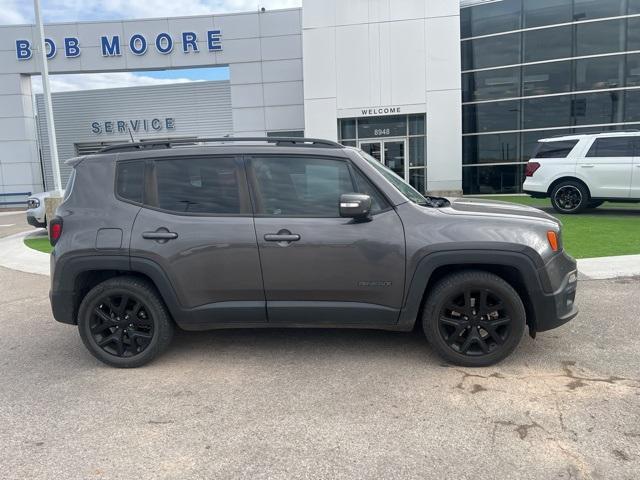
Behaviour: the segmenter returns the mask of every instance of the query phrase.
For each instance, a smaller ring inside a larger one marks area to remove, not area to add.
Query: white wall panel
[[[305,99],[336,97],[336,57],[335,28],[321,28],[306,31],[304,35],[303,58],[303,64],[305,91]]]
[[[230,65],[230,80],[231,84],[237,84],[262,83],[262,62],[251,62],[249,63],[238,63]]]
[[[264,106],[263,89],[262,84],[249,84],[245,85],[231,85],[231,100],[233,108],[258,107]]]
[[[305,126],[305,135],[309,137],[325,138],[331,140],[337,140],[336,102],[334,97],[327,99],[317,99],[305,100],[304,110]]]
[[[288,36],[266,37],[261,39],[261,57],[263,61],[274,60],[302,58],[302,35],[286,35]]]
[[[450,90],[448,91],[436,91],[427,93],[427,152],[428,166],[427,189],[431,191],[444,191],[461,190],[462,161],[461,112],[461,98],[459,90]]]
[[[371,94],[369,48],[369,26],[366,24],[338,27],[336,31],[336,60],[337,102],[338,108],[348,108],[370,104]]]
[[[433,0],[393,0],[393,8],[390,8],[389,15],[389,20],[393,21],[397,20],[401,20],[423,18],[425,17],[426,4]]]
[[[347,25],[367,23],[369,16],[369,0],[350,0],[346,1],[342,0],[336,3],[336,25]]]
[[[265,131],[264,108],[237,108],[233,110],[233,127],[234,133],[249,131]]]
[[[391,6],[391,0],[369,0],[369,9],[368,22],[384,22],[390,20],[390,11],[395,9],[395,0]]]
[[[224,40],[247,38],[255,38],[259,37],[259,19],[257,13],[253,13],[249,14],[218,15],[214,17],[214,28],[221,30]]]
[[[271,36],[276,36],[300,34],[301,30],[301,9],[295,9],[287,11],[267,12],[259,14],[261,37]]]
[[[282,105],[303,105],[304,101],[303,94],[303,84],[300,80],[296,82],[265,83],[263,86],[264,94],[264,104],[267,106]]]
[[[429,67],[426,71],[427,79],[427,89],[432,90],[460,89],[461,85],[459,33],[460,29],[458,17],[449,16],[426,20],[426,60]]]
[[[345,0],[303,0],[302,19],[303,29],[324,27],[336,25],[336,4],[345,2]]]
[[[452,16],[459,16],[460,2],[451,0],[425,0],[426,8],[426,16],[429,17]]]
[[[273,106],[265,108],[265,127],[267,131],[276,130],[282,130],[286,129],[293,130],[301,130],[300,126],[304,124],[304,107],[301,105],[292,105],[288,106]]]
[[[303,74],[302,59],[291,60],[268,61],[262,62],[262,80],[266,83],[270,82],[289,81],[303,81]]]
[[[426,71],[425,56],[425,39],[424,19],[389,23],[390,55],[390,67],[388,71],[391,76],[392,94],[392,104],[412,104],[425,102],[425,75]]]

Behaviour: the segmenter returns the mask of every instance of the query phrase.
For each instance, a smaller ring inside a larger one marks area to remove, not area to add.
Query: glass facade
[[[466,194],[487,193],[515,193],[521,191],[524,165],[535,151],[538,139],[573,133],[640,128],[640,0],[505,0],[461,8],[461,33],[463,124],[463,189]]]
[[[339,119],[338,124],[338,139],[343,145],[358,147],[387,166],[400,176],[406,180],[421,193],[426,193],[426,180],[427,176],[426,159],[426,127],[424,114],[411,114],[374,117],[351,118]]]

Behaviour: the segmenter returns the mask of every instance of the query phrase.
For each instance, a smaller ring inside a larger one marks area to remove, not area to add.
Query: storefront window
[[[462,74],[463,102],[515,97],[520,97],[520,67],[513,67]]]
[[[529,129],[571,125],[571,96],[559,96],[555,97],[548,97],[527,99],[523,100],[523,129]]]
[[[622,19],[614,20],[581,23],[576,25],[576,55],[581,56],[601,54],[622,51],[624,50],[624,30],[626,20]]]
[[[472,164],[491,163],[504,163],[520,161],[518,154],[518,147],[519,133],[508,133],[506,134],[476,135],[463,137],[463,164],[468,165]]]
[[[516,30],[520,28],[520,18],[521,0],[502,0],[502,1],[490,3],[473,7],[463,8],[460,12],[462,38],[484,35],[505,31]]]
[[[504,101],[467,105],[463,105],[463,133],[470,133],[509,130],[519,130],[520,101]]]
[[[341,139],[356,139],[356,119],[341,119],[340,122],[340,135]]]
[[[409,137],[409,151],[410,167],[421,166],[426,166],[425,145],[425,137]]]
[[[425,114],[419,114],[417,115],[409,115],[409,135],[425,135]]]
[[[563,26],[545,29],[527,31],[523,33],[524,51],[524,62],[531,62],[571,57],[572,36],[573,26]]]
[[[575,60],[576,84],[576,90],[606,89],[619,87],[623,85],[624,56],[620,55],[613,55],[615,56],[599,57]]]
[[[358,138],[369,138],[390,137],[407,136],[407,116],[387,116],[385,117],[377,117],[359,118],[357,125]]]
[[[562,61],[549,63],[529,65],[522,67],[523,86],[523,96],[543,95],[557,93],[567,92],[571,90],[571,76],[572,61]]]
[[[521,63],[520,48],[520,33],[509,34],[471,40],[461,42],[462,54],[462,69],[465,70],[502,66]]]
[[[628,87],[636,86],[640,86],[640,54],[626,55],[626,74],[625,85]]]
[[[524,164],[518,164],[516,165],[480,166],[476,167],[472,166],[467,166],[463,167],[463,190],[465,194],[484,194],[507,193],[520,193],[524,179]]]
[[[625,15],[625,0],[574,0],[574,20],[577,21],[607,17],[614,17],[616,16]]]
[[[572,19],[572,6],[570,1],[566,0],[537,0],[533,1],[523,1],[524,19],[524,28],[528,28],[570,22]]]

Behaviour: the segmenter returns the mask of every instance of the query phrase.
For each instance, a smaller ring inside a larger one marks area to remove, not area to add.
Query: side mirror
[[[339,212],[341,217],[348,218],[352,218],[360,220],[369,219],[372,201],[370,195],[353,193],[351,194],[342,194],[340,197]]]

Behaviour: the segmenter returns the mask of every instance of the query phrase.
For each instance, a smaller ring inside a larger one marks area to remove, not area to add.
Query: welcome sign
[[[99,37],[102,56],[107,57],[122,55],[123,47],[127,46],[132,54],[139,55],[145,55],[150,48],[154,48],[159,53],[165,55],[171,54],[174,50],[174,44],[179,41],[182,46],[182,54],[196,53],[200,51],[198,40],[204,38],[208,52],[222,51],[222,35],[220,30],[207,30],[202,38],[197,33],[192,31],[181,32],[177,39],[165,31],[149,38],[142,33],[134,33],[128,38],[122,39],[120,35],[103,35]],[[52,38],[45,38],[46,55],[49,60],[57,55],[59,49],[63,51],[66,58],[74,58],[80,56],[82,47],[77,37],[64,37],[60,46]],[[16,59],[21,60],[31,60],[33,47],[31,41],[26,39],[17,39],[15,43],[16,51]]]

